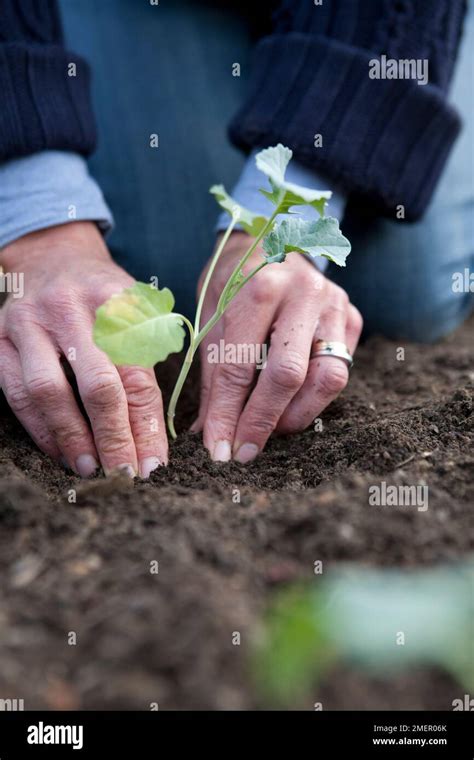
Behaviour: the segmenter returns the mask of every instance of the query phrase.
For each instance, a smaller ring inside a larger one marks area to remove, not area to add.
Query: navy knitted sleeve
[[[309,0],[284,0],[275,15],[273,30],[257,44],[248,96],[228,129],[235,145],[248,149],[281,142],[291,147],[299,160],[342,184],[348,192],[363,196],[377,211],[391,215],[399,204],[405,205],[405,219],[414,220],[421,216],[428,204],[451,147],[460,129],[460,117],[447,101],[447,90],[454,66],[466,7],[465,0],[324,0],[320,6]],[[427,60],[429,76],[427,85],[408,78],[369,78],[370,62],[383,56],[398,61]]]
[[[79,56],[64,49],[62,42],[62,33],[56,0],[0,0],[0,161],[49,149],[68,150],[87,155],[94,149],[96,137],[95,126],[89,91],[89,69],[87,63]]]

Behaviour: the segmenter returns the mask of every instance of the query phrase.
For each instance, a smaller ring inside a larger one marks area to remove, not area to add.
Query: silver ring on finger
[[[349,369],[353,366],[353,358],[346,345],[342,342],[334,341],[318,340],[315,345],[310,357],[310,360],[320,356],[330,356],[342,359],[346,362]]]

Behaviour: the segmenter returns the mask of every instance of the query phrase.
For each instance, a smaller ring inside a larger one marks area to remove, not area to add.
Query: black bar
[[[166,712],[22,712],[0,712],[0,760],[12,760],[25,757],[54,758],[130,757],[134,759],[167,755],[185,750],[225,757],[239,752],[243,758],[258,751],[261,744],[267,757],[272,748],[281,755],[284,746],[292,748],[291,756],[310,751],[310,757],[325,760],[342,752],[344,757],[397,758],[446,758],[474,760],[474,724],[472,712],[368,712]],[[52,738],[57,744],[47,743]]]

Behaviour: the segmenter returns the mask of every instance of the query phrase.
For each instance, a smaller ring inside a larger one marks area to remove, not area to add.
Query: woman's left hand
[[[284,262],[267,265],[247,283],[233,300],[222,318],[201,344],[201,398],[198,418],[192,427],[195,432],[202,430],[204,443],[215,461],[227,461],[232,458],[243,463],[253,460],[264,447],[272,432],[287,434],[304,430],[344,388],[348,381],[348,369],[344,360],[328,356],[311,358],[317,339],[345,343],[350,353],[354,354],[362,329],[362,318],[358,310],[351,304],[345,291],[326,278],[313,264],[300,254],[291,252]],[[217,265],[206,296],[201,324],[205,324],[214,312],[221,292],[238,260],[242,258],[252,241],[246,233],[234,231]],[[270,343],[266,365],[257,375],[256,361],[244,363],[227,363],[223,355],[218,364],[208,361],[220,346],[233,347],[236,355],[250,353],[256,357],[266,343]],[[244,269],[246,274],[262,260],[261,249],[257,248]],[[202,288],[204,271],[197,288]]]

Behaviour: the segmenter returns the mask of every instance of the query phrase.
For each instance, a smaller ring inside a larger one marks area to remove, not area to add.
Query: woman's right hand
[[[41,450],[55,459],[61,460],[82,477],[88,477],[97,469],[99,460],[106,473],[118,468],[145,478],[161,464],[167,464],[168,448],[161,395],[153,371],[137,367],[115,367],[93,341],[92,332],[96,309],[113,294],[133,284],[133,279],[113,261],[95,224],[91,222],[74,222],[28,234],[0,250],[0,262],[5,272],[19,273],[24,279],[24,294],[18,299],[11,292],[0,310],[0,385],[12,410]],[[61,356],[67,360],[75,375],[79,392],[87,417],[81,411],[61,364]]]

